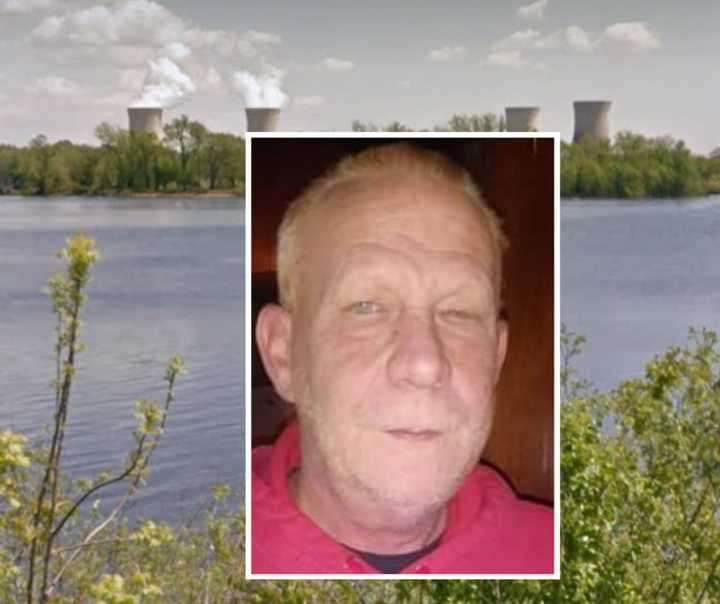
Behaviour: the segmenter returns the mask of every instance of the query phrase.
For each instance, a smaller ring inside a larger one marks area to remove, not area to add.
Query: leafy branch
[[[43,463],[42,477],[33,502],[29,533],[26,597],[27,604],[34,604],[37,595],[40,603],[47,602],[65,573],[85,548],[93,543],[97,535],[116,518],[139,487],[147,473],[150,460],[164,431],[169,409],[174,397],[175,379],[184,372],[182,357],[175,356],[169,362],[165,375],[167,387],[164,405],[161,409],[150,400],[142,399],[136,403],[137,428],[134,433],[135,445],[128,456],[123,469],[113,476],[101,475],[92,483],[71,503],[61,499],[60,485],[62,452],[65,440],[71,389],[76,370],[76,356],[83,348],[78,339],[80,327],[79,313],[87,300],[85,289],[90,280],[90,268],[100,258],[94,239],[79,232],[67,240],[67,246],[57,254],[66,261],[65,271],[53,275],[49,280],[47,290],[57,317],[55,352],[56,357],[55,406],[50,449]],[[124,481],[129,481],[126,492],[107,517],[90,531],[50,580],[54,557],[68,548],[56,548],[55,544],[70,520],[90,497],[106,487]],[[12,470],[25,463],[24,458],[17,458]],[[61,513],[61,503],[67,510]]]

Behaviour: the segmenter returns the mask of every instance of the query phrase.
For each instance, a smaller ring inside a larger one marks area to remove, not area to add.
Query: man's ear
[[[504,318],[499,318],[497,324],[497,337],[495,357],[495,373],[494,380],[496,385],[498,382],[504,362],[506,357],[508,336],[509,326],[508,321]]]
[[[291,356],[292,321],[289,313],[283,308],[276,304],[269,304],[262,308],[258,316],[256,327],[256,341],[266,371],[272,382],[277,393],[289,402],[293,402],[290,356]]]

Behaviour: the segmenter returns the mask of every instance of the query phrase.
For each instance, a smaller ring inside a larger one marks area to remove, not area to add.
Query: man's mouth
[[[429,441],[433,440],[439,437],[441,433],[435,430],[411,429],[404,429],[392,429],[384,431],[395,438],[412,442],[414,441],[418,442]]]

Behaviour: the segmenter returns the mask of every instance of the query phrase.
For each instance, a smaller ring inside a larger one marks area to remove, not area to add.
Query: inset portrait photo
[[[558,136],[553,134],[327,133],[249,134],[247,143],[251,270],[247,276],[249,313],[246,428],[247,570],[248,578],[559,578],[558,333]]]

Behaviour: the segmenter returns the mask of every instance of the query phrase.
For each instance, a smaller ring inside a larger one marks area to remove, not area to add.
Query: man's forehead
[[[479,274],[479,280],[491,280],[497,287],[501,260],[486,216],[463,189],[443,181],[428,177],[386,176],[376,178],[353,178],[329,188],[311,210],[303,215],[298,229],[297,252],[298,266],[304,275],[304,291],[313,290],[338,280],[341,272],[378,270],[393,257],[406,262],[416,262],[418,269],[428,270],[431,260],[435,271],[443,263],[451,263],[454,276],[465,275],[469,278]]]
[[[349,245],[344,248],[339,269],[343,271],[368,272],[381,272],[385,268],[402,268],[424,272],[434,269],[450,269],[466,274],[470,278],[490,271],[492,267],[492,259],[488,254],[474,253],[426,245],[411,238],[400,235],[386,243],[378,241],[371,242],[365,241]]]
[[[337,182],[326,190],[323,195],[324,199],[332,205],[347,206],[356,201],[371,199],[379,204],[383,202],[391,204],[401,198],[411,197],[431,201],[436,204],[443,205],[455,204],[461,201],[472,206],[473,202],[459,183],[443,178],[434,177],[417,172],[405,173],[386,172],[373,175],[360,175]]]
[[[481,239],[490,237],[487,219],[474,200],[460,187],[442,180],[423,176],[386,175],[379,177],[350,179],[331,186],[302,216],[300,230],[305,231],[305,236],[316,239],[319,229],[325,235],[331,235],[337,228],[349,233],[362,228],[369,228],[380,233],[394,229],[414,228],[428,231],[428,236],[442,237],[442,232],[435,234],[431,232],[442,221],[450,223],[451,228],[462,232],[463,236]]]

